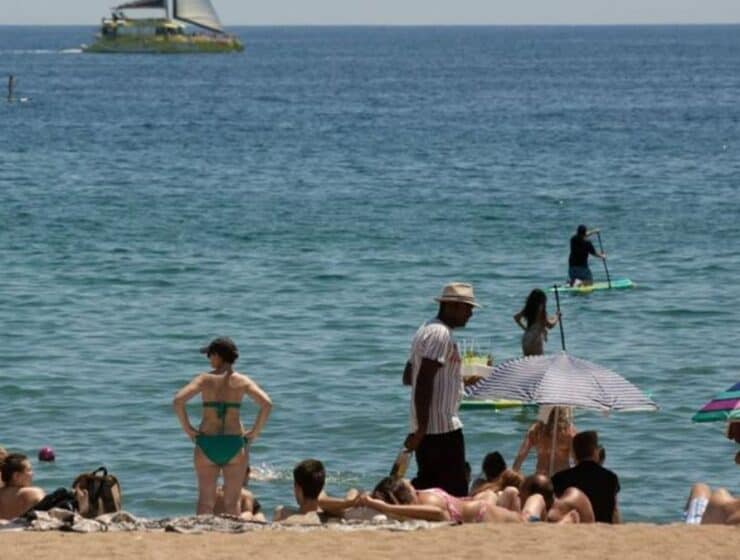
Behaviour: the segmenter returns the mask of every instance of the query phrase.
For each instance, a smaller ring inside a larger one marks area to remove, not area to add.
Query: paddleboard
[[[568,285],[558,286],[558,292],[563,293],[587,294],[596,291],[614,289],[625,289],[634,288],[635,284],[632,280],[625,278],[611,280],[611,285],[605,281],[594,282],[593,284],[586,286],[566,286]],[[554,292],[554,288],[550,288],[548,292]]]
[[[521,401],[501,399],[498,400],[463,400],[461,403],[460,408],[464,410],[490,410],[527,409],[536,410],[539,405],[526,403]]]

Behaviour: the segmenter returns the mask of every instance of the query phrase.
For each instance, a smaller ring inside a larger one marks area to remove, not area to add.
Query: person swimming
[[[548,336],[548,331],[558,324],[559,312],[555,316],[549,317],[546,309],[547,295],[541,289],[535,289],[530,292],[523,308],[513,316],[514,320],[524,331],[521,342],[523,356],[544,355],[544,346]]]
[[[177,392],[173,401],[173,407],[183,429],[195,444],[194,465],[197,474],[199,491],[197,514],[213,514],[217,496],[217,481],[220,473],[224,477],[224,513],[239,517],[241,494],[248,457],[248,444],[256,439],[264,427],[272,407],[272,402],[269,396],[249,377],[233,370],[233,365],[239,355],[237,347],[231,339],[225,337],[214,340],[201,350],[209,359],[213,371],[199,374],[189,383]],[[259,412],[252,428],[245,431],[240,419],[239,412],[244,395],[249,396],[259,407]],[[199,429],[193,428],[186,410],[186,403],[200,393],[203,397],[203,414]]]

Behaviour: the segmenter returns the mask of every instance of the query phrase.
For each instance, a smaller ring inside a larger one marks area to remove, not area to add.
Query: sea
[[[409,391],[400,381],[415,329],[436,314],[435,298],[447,281],[470,281],[482,306],[456,338],[492,352],[496,363],[519,355],[521,332],[512,319],[532,289],[566,281],[569,240],[579,223],[601,228],[611,278],[631,278],[636,288],[560,297],[567,352],[612,369],[628,379],[658,402],[658,412],[610,413],[576,410],[576,428],[598,430],[610,467],[621,479],[620,506],[626,521],[677,522],[692,482],[704,481],[740,492],[740,470],[733,461],[737,446],[725,438],[723,424],[692,424],[693,412],[740,377],[740,26],[712,26],[512,27],[236,27],[246,53],[215,55],[87,55],[79,50],[97,30],[87,27],[0,27],[0,87],[14,74],[17,100],[0,106],[0,445],[33,457],[36,483],[47,490],[70,485],[75,475],[104,465],[121,480],[125,509],[140,516],[161,517],[194,513],[196,490],[191,443],[180,428],[170,404],[176,391],[208,366],[198,349],[215,336],[231,336],[241,349],[237,369],[250,375],[272,398],[275,408],[261,437],[252,445],[253,489],[266,510],[293,501],[292,469],[300,459],[317,458],[325,463],[330,494],[354,487],[369,489],[388,472],[408,430]],[[461,411],[468,459],[475,475],[485,454],[499,449],[511,464],[535,413],[524,411]],[[55,448],[54,464],[34,460],[42,446]],[[560,332],[553,330],[546,351],[561,351]],[[241,411],[248,428],[257,410],[250,402]],[[591,263],[597,281],[606,277],[599,260]],[[197,424],[201,408],[194,400],[189,415]],[[524,469],[534,469],[534,451]]]

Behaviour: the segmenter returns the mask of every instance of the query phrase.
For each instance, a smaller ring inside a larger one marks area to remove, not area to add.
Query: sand
[[[602,560],[610,558],[629,559],[653,558],[665,560],[732,559],[740,555],[740,527],[632,524],[620,526],[552,526],[543,524],[526,526],[486,525],[469,525],[407,533],[358,531],[344,532],[321,530],[308,532],[270,531],[234,535],[220,534],[183,535],[167,533],[129,533],[77,534],[53,532],[0,534],[0,556],[3,560],[32,558],[97,559],[213,560],[223,558],[245,558],[287,560],[392,558],[396,560],[420,560],[428,558],[478,558],[557,559],[570,558]]]

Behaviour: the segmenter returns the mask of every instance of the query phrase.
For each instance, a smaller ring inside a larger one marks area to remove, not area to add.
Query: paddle
[[[558,316],[558,322],[561,336],[561,340],[562,350],[564,351],[566,350],[562,317],[560,306],[560,302],[559,295],[558,286],[556,283],[553,287],[556,299],[556,303]]]
[[[608,288],[611,289],[611,282],[606,258],[605,256],[602,260],[605,269],[606,277],[607,275]],[[597,234],[600,250],[603,255],[604,251],[601,238],[600,231],[598,231]]]

